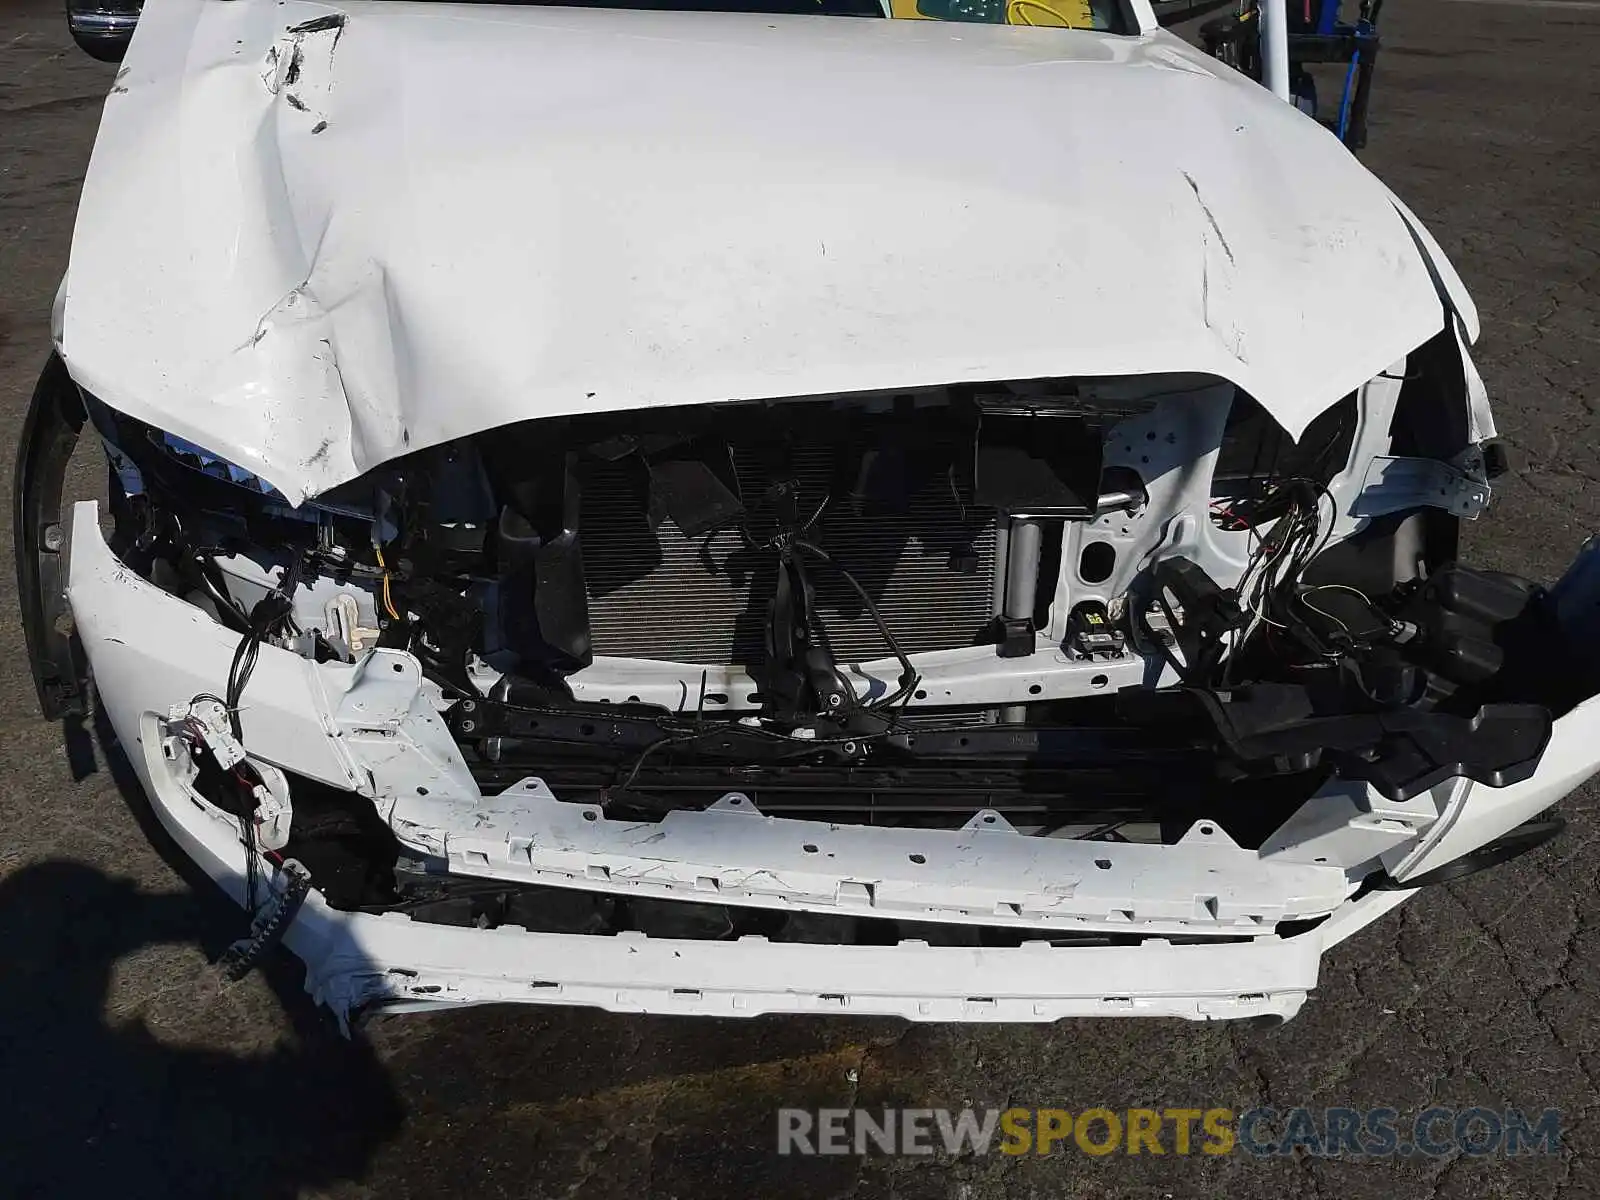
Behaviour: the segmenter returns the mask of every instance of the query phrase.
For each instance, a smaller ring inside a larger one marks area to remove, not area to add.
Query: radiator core
[[[581,535],[594,654],[709,665],[759,665],[764,657],[764,631],[777,577],[774,552],[750,546],[737,528],[727,528],[691,541],[668,518],[655,532],[648,528],[640,472],[627,462],[598,465],[584,482]],[[936,475],[917,488],[901,513],[861,515],[831,497],[841,456],[853,448],[815,441],[790,447],[788,470],[800,486],[800,509],[807,515],[829,501],[809,536],[864,586],[890,630],[908,654],[973,645],[992,618],[996,559],[996,513],[960,503],[949,480]],[[825,563],[807,562],[823,631],[836,659],[847,664],[891,656],[879,628],[845,579]],[[747,530],[765,530],[761,500],[770,482],[756,453],[732,446],[734,468],[749,515]]]

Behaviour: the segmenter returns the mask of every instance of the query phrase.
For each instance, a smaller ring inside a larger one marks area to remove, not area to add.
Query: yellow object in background
[[[1094,14],[1088,0],[1052,0],[1048,4],[1042,0],[1009,0],[1006,11],[1007,24],[1090,29],[1095,28]]]
[[[959,21],[1092,30],[1098,26],[1090,0],[890,0],[890,13],[893,18]]]

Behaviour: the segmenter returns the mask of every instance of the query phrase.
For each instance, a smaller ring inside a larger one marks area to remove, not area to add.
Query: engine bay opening
[[[483,795],[535,776],[562,801],[641,823],[744,795],[761,814],[853,825],[959,830],[983,811],[1038,837],[1172,844],[1203,819],[1243,847],[1258,847],[1331,781],[1352,781],[1401,802],[1458,775],[1496,786],[1528,777],[1550,736],[1552,714],[1577,701],[1531,667],[1560,632],[1541,588],[1454,562],[1439,551],[1440,512],[1416,506],[1354,520],[1370,423],[1352,395],[1291,441],[1250,398],[1205,377],[1030,381],[528,421],[409,455],[299,507],[217,455],[88,401],[112,464],[116,554],[150,580],[203,609],[240,639],[227,680],[192,702],[236,717],[263,646],[328,663],[358,663],[375,649],[406,652],[421,665],[430,702]],[[353,905],[396,902],[407,876],[381,819],[295,801],[293,839],[319,882]],[[273,802],[277,781],[243,763],[231,812]],[[478,911],[453,893],[440,912]]]

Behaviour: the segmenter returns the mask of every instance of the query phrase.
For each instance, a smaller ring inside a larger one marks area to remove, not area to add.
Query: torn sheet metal
[[[106,111],[84,190],[62,310],[60,349],[76,380],[111,405],[239,463],[299,502],[407,451],[522,419],[570,413],[994,379],[1184,371],[1213,373],[1249,391],[1291,432],[1439,330],[1454,274],[1374,178],[1313,122],[1177,39],[931,22],[435,4],[150,0]]]

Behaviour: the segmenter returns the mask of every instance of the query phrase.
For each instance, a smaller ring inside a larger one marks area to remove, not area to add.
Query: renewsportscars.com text
[[[1221,1155],[1241,1153],[1261,1157],[1300,1153],[1326,1157],[1386,1157],[1553,1153],[1560,1149],[1561,1113],[1556,1109],[1429,1108],[1408,1117],[1391,1108],[1272,1108],[1172,1107],[1160,1109],[1054,1108],[967,1109],[781,1109],[778,1113],[779,1154],[823,1155],[908,1154],[956,1154]]]

